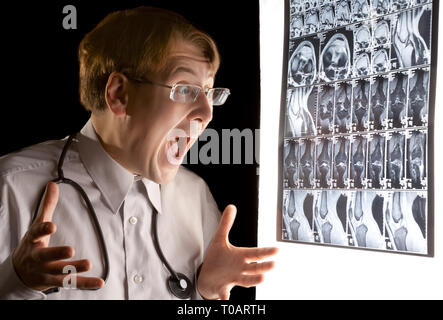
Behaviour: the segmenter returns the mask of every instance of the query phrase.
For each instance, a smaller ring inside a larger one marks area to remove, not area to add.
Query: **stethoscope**
[[[100,249],[102,254],[104,269],[104,275],[103,280],[106,282],[108,278],[110,270],[110,264],[107,249],[102,230],[93,207],[86,193],[80,185],[71,179],[65,177],[62,169],[66,153],[76,134],[69,136],[65,144],[58,162],[57,168],[59,176],[51,181],[61,185],[63,183],[71,185],[78,191],[85,202],[88,210],[89,215],[92,219],[101,248]],[[167,279],[167,286],[172,294],[181,299],[186,299],[190,298],[193,288],[192,282],[184,274],[175,272],[169,264],[164,256],[159,244],[157,229],[157,217],[158,213],[154,206],[153,207],[151,230],[153,241],[156,251],[162,262],[168,270],[171,276]],[[45,190],[44,189],[40,196],[39,201],[33,216],[32,221],[34,221],[37,216],[39,208],[43,198]],[[44,291],[45,295],[59,291],[59,287],[57,287]],[[98,290],[96,289],[82,289],[85,290]]]

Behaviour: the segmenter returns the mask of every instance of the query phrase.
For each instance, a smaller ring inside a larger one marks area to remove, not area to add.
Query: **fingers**
[[[248,275],[256,275],[264,273],[269,271],[273,269],[275,265],[275,261],[265,261],[267,262],[259,263],[252,263],[246,264],[246,265],[243,270],[243,274]]]
[[[37,223],[32,225],[28,231],[28,240],[32,242],[32,243],[36,243],[46,236],[53,234],[56,232],[56,226],[54,223],[50,222],[45,222],[41,223]]]
[[[237,285],[248,288],[254,286],[255,286],[263,282],[264,280],[264,276],[263,274],[260,274],[256,275],[246,275],[239,277],[240,278],[236,281],[236,285]]]
[[[54,182],[49,182],[46,187],[41,207],[40,207],[38,215],[35,222],[40,222],[52,221],[53,213],[56,207],[58,201],[59,195],[59,190],[58,185]]]
[[[57,275],[67,274],[67,270],[71,270],[74,269],[76,273],[80,273],[88,271],[91,269],[91,264],[88,259],[85,259],[81,260],[61,262],[52,262],[45,265],[42,271],[48,274]],[[69,267],[69,269],[66,268]]]
[[[70,288],[83,289],[98,289],[104,287],[104,280],[100,278],[90,277],[77,276],[76,274],[67,274],[69,275],[49,276],[47,280],[48,285],[55,287],[64,287],[68,283],[71,285]]]
[[[241,254],[244,255],[245,259],[249,262],[254,262],[256,261],[265,259],[274,255],[278,252],[278,248],[273,247],[270,247],[266,248],[238,248],[241,250]]]
[[[42,262],[51,262],[61,260],[69,259],[73,257],[74,255],[74,249],[71,247],[67,246],[63,246],[61,247],[52,247],[36,248],[33,252],[33,257],[35,261]]]
[[[235,206],[233,205],[228,205],[225,209],[221,218],[216,234],[214,238],[220,239],[225,241],[228,242],[229,233],[231,229],[235,219],[237,210]]]

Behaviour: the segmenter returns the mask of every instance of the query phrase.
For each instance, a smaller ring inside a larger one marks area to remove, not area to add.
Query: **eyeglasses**
[[[175,84],[172,86],[167,85],[158,83],[147,79],[131,79],[134,81],[140,83],[148,83],[159,86],[171,89],[169,98],[175,102],[186,104],[190,104],[194,103],[202,92],[204,92],[209,102],[210,103],[215,106],[219,106],[224,104],[230,94],[230,90],[226,88],[216,88],[204,89],[197,85],[187,84]]]

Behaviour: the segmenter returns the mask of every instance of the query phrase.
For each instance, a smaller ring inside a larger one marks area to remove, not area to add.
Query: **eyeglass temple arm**
[[[133,80],[140,83],[148,83],[159,86],[171,89],[172,88],[174,87],[163,84],[152,81],[148,79],[144,79],[136,78],[134,79]]]

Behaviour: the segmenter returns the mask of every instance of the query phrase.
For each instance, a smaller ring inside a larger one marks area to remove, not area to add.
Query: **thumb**
[[[36,222],[47,222],[52,220],[53,214],[57,204],[59,196],[59,189],[58,185],[54,182],[49,182],[46,186],[45,192],[43,198],[37,217]]]
[[[228,242],[229,233],[231,229],[235,219],[237,210],[235,206],[231,204],[226,207],[223,213],[216,233],[215,238],[219,240],[224,240],[222,241]]]

